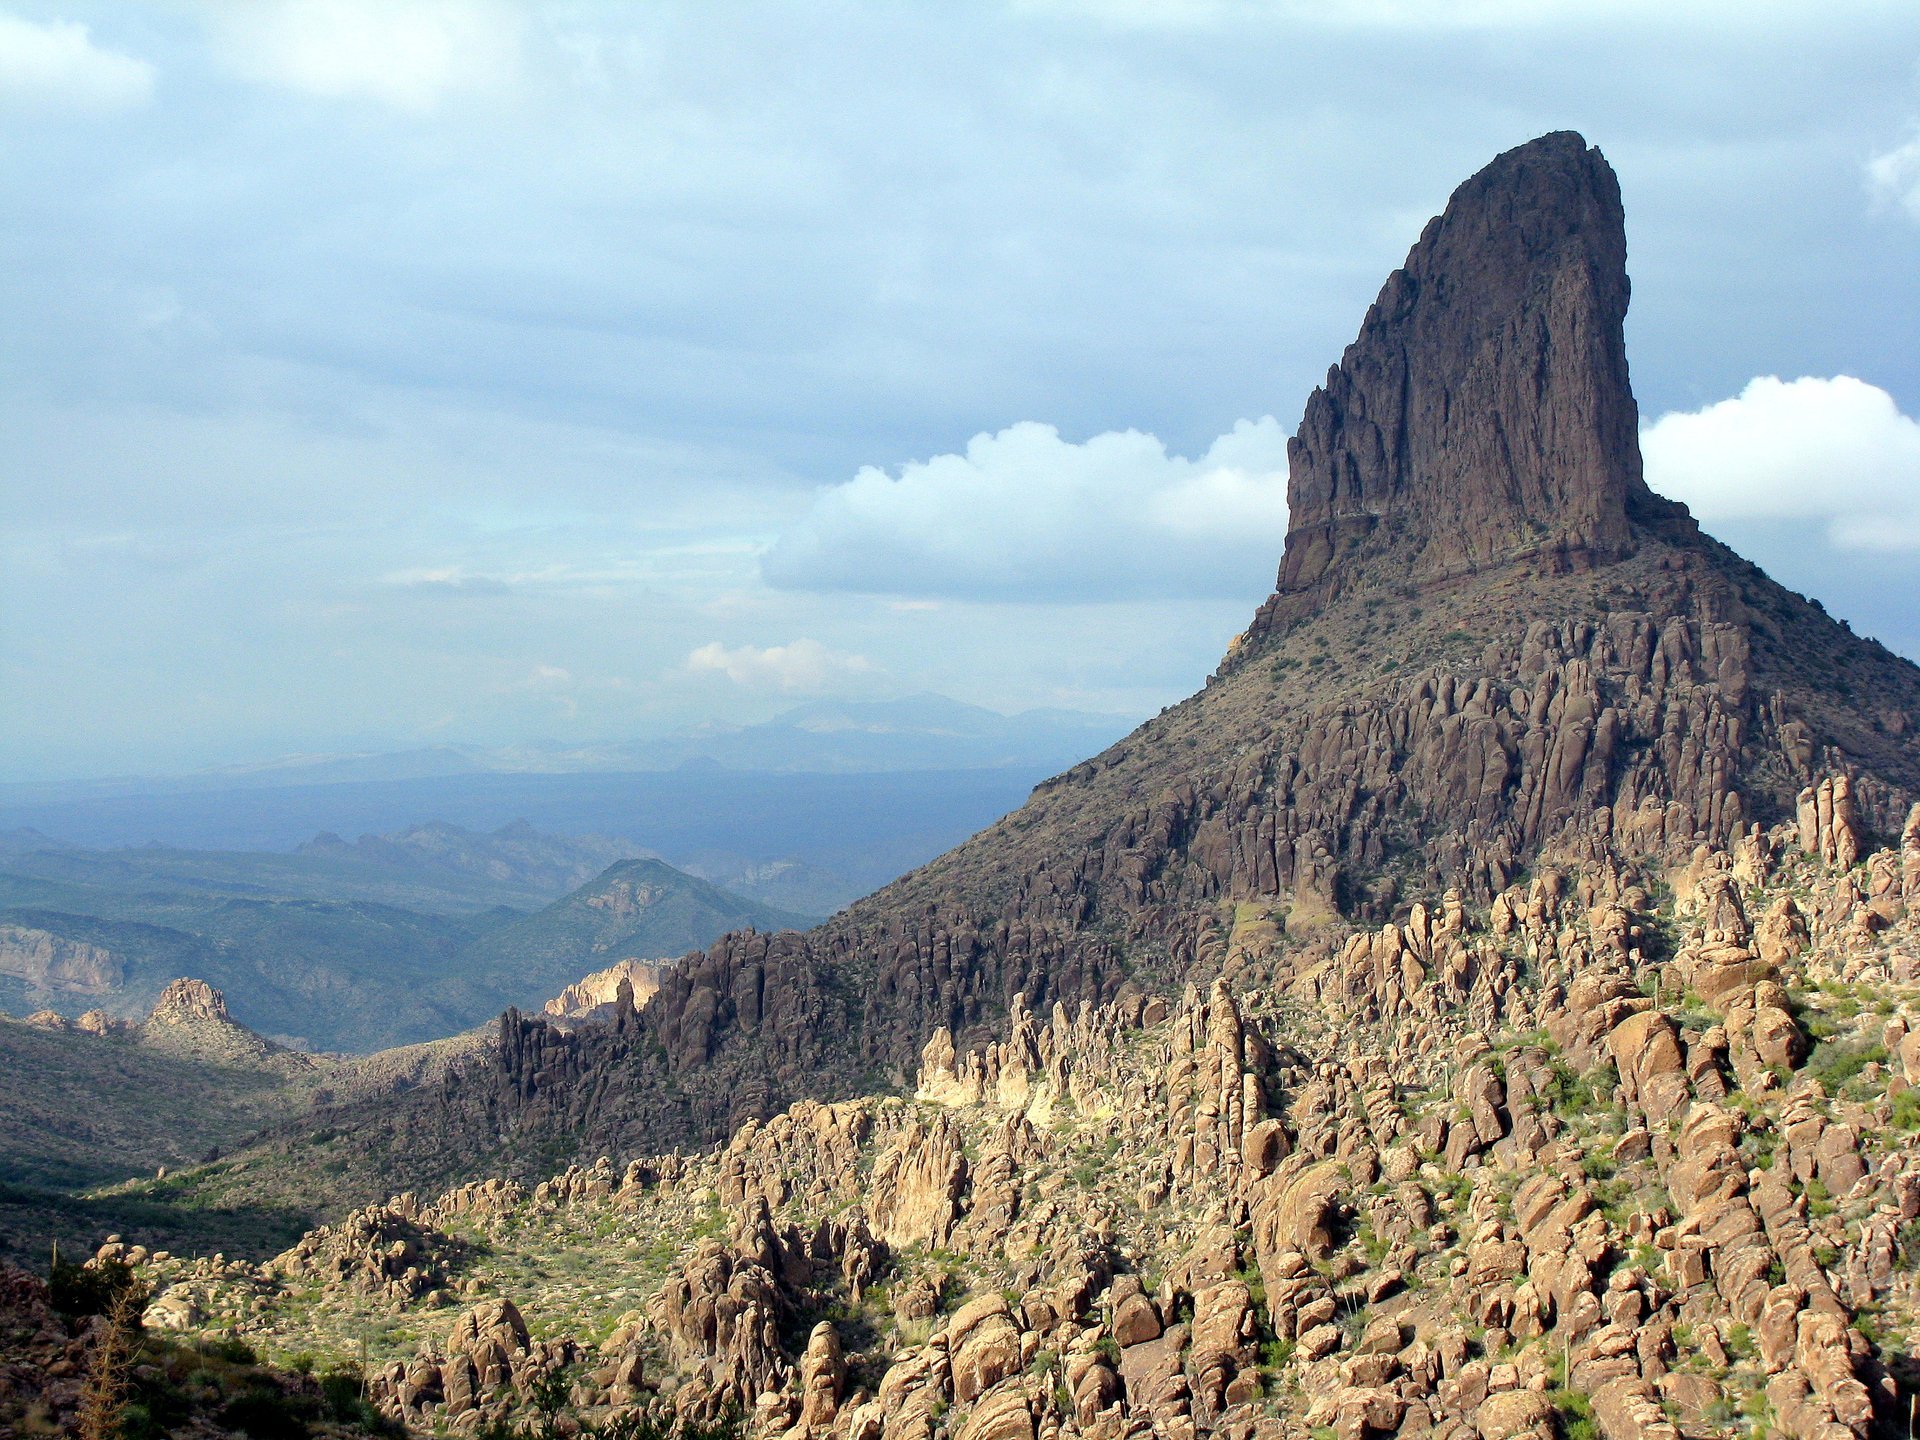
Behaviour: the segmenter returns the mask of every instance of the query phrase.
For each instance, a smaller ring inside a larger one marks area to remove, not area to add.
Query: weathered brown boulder
[[[1134,1292],[1115,1304],[1112,1326],[1113,1338],[1122,1348],[1155,1340],[1160,1336],[1162,1329],[1160,1318],[1152,1301],[1142,1293]]]
[[[1803,849],[1842,870],[1849,869],[1858,862],[1865,850],[1865,828],[1854,798],[1852,780],[1848,775],[1828,776],[1801,791],[1797,801],[1797,817],[1800,843]]]
[[[1606,1440],[1680,1440],[1679,1431],[1667,1418],[1656,1394],[1638,1374],[1627,1374],[1606,1381],[1595,1388],[1591,1397],[1594,1416]]]
[[[1808,1047],[1805,1035],[1789,1012],[1776,1006],[1763,1006],[1754,1012],[1750,1033],[1755,1052],[1763,1065],[1788,1070],[1797,1067],[1807,1054]]]
[[[1760,957],[1770,968],[1776,969],[1798,958],[1808,943],[1808,931],[1805,918],[1790,896],[1782,894],[1770,907],[1754,931],[1753,940]]]
[[[846,1366],[837,1333],[829,1322],[821,1322],[814,1327],[799,1367],[801,1398],[800,1423],[810,1432],[826,1430],[837,1416],[846,1381]]]
[[[1034,1440],[1035,1432],[1032,1414],[1024,1390],[1016,1383],[1006,1383],[981,1398],[958,1432],[956,1440]]]
[[[1512,1390],[1489,1396],[1479,1406],[1471,1418],[1481,1440],[1549,1440],[1555,1432],[1555,1408],[1543,1392],[1528,1390]]]
[[[1259,1253],[1297,1252],[1311,1260],[1322,1259],[1332,1250],[1336,1203],[1347,1184],[1336,1161],[1320,1161],[1285,1181],[1278,1177],[1267,1185],[1256,1220],[1255,1241]]]
[[[1020,1369],[1020,1334],[1005,1300],[997,1294],[986,1294],[966,1303],[952,1318],[945,1331],[955,1400],[971,1401]]]
[[[1646,1010],[1626,1017],[1608,1034],[1607,1041],[1629,1099],[1638,1104],[1650,1119],[1657,1122],[1672,1116],[1686,1101],[1689,1088],[1684,1058],[1674,1026],[1661,1012]]]
[[[1249,1289],[1242,1281],[1230,1280],[1210,1286],[1195,1295],[1188,1367],[1194,1401],[1204,1414],[1216,1414],[1225,1407],[1232,1382],[1253,1360],[1253,1340],[1257,1332]]]

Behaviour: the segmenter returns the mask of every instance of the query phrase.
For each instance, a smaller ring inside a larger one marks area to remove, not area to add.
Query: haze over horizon
[[[0,298],[4,500],[0,505],[0,706],[8,779],[193,769],[287,754],[598,739],[767,717],[802,700],[945,693],[1007,713],[1041,705],[1141,716],[1195,689],[1270,588],[1285,526],[1285,441],[1326,361],[1460,175],[1534,133],[1574,127],[1606,152],[1626,190],[1635,299],[1627,330],[1651,482],[1774,575],[1905,655],[1920,656],[1920,369],[1910,324],[1920,288],[1920,22],[1909,5],[1852,3],[1787,14],[1733,6],[1520,5],[1137,3],[1034,3],[909,13],[769,7],[744,20],[693,6],[525,8],[476,0],[279,0],[251,5],[0,3]]]

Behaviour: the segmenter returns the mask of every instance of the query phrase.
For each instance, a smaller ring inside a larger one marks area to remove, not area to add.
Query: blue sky
[[[1050,704],[1143,715],[1195,688],[1269,587],[1284,528],[1284,438],[1383,279],[1454,185],[1499,150],[1551,128],[1580,128],[1622,175],[1635,291],[1628,341],[1654,478],[1779,577],[1907,653],[1920,654],[1913,569],[1920,533],[1920,17],[1908,0],[1876,4],[1132,0],[986,5],[512,5],[481,0],[275,0],[81,5],[0,0],[0,714],[7,778],[181,768],[303,751],[626,736],[711,719],[754,719],[804,698],[940,691],[1005,710]]]

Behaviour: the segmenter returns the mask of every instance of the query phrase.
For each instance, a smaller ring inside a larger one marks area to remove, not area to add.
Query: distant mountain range
[[[29,878],[46,886],[71,886],[123,893],[294,899],[389,905],[426,913],[469,914],[503,907],[524,910],[542,907],[620,861],[645,853],[632,842],[604,836],[565,836],[541,832],[524,820],[515,820],[487,834],[440,822],[413,825],[387,834],[363,834],[353,843],[325,830],[286,853],[240,850],[206,850],[155,845],[95,850],[60,841],[31,828],[0,832],[0,868],[16,884]]]
[[[299,757],[180,776],[0,784],[0,832],[28,831],[23,848],[52,852],[64,845],[114,851],[113,867],[148,872],[163,886],[197,887],[196,872],[212,863],[218,884],[231,884],[236,864],[266,893],[413,905],[424,886],[440,910],[543,903],[601,870],[616,859],[650,855],[747,899],[803,915],[824,916],[917,866],[1022,803],[1034,785],[1111,744],[1131,723],[1124,718],[1064,710],[1035,710],[1012,716],[927,693],[890,702],[811,702],[755,725],[711,726],[664,738],[586,746],[538,745],[509,749],[445,746],[396,753]],[[517,852],[516,823],[542,832],[540,858]],[[44,855],[34,873],[55,879],[62,863]],[[131,857],[128,846],[196,853]],[[95,856],[83,863],[93,873],[109,863]]]
[[[571,744],[543,742],[504,747],[446,744],[389,752],[306,754],[173,776],[0,784],[0,807],[138,794],[167,794],[250,788],[405,781],[477,775],[665,771],[700,765],[776,773],[862,773],[989,768],[1058,771],[1104,748],[1137,724],[1137,718],[1064,709],[1035,709],[1009,715],[930,692],[890,701],[810,701],[757,724],[707,724],[660,737]]]
[[[807,923],[807,916],[745,899],[609,839],[550,837],[521,822],[486,836],[439,823],[350,843],[326,834],[287,855],[153,849],[98,851],[52,843],[27,831],[0,835],[0,1007],[21,1015],[44,1007],[72,1017],[93,1009],[122,1020],[143,1014],[170,980],[191,975],[223,989],[237,1019],[265,1035],[321,1049],[360,1051],[451,1035],[489,1019],[509,1004],[535,1005],[583,975],[623,959],[672,960],[739,926],[777,930]]]

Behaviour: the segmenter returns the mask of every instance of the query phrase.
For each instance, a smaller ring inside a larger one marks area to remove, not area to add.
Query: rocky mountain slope
[[[1827,781],[1798,818],[1662,869],[1548,864],[1480,906],[1454,889],[1320,954],[1288,946],[1270,923],[1243,914],[1228,958],[1240,976],[1162,999],[1125,984],[1111,1001],[1035,1013],[1018,997],[999,1038],[966,1054],[936,1030],[907,1094],[798,1104],[707,1151],[577,1165],[532,1187],[498,1179],[364,1207],[260,1265],[104,1246],[158,1290],[147,1324],[280,1356],[367,1354],[374,1403],[418,1431],[526,1422],[538,1395],[560,1395],[563,1425],[741,1413],[757,1434],[812,1440],[1165,1436],[1668,1440],[1731,1436],[1834,1440],[1903,1433],[1920,1371],[1920,806],[1895,846],[1873,851],[1841,785]]]
[[[218,992],[201,982],[183,979],[166,990],[144,1023],[116,1022],[95,1011],[78,1023],[47,1013],[30,1023],[0,1020],[0,1068],[9,1078],[0,1091],[0,1181],[52,1186],[87,1186],[195,1163],[298,1108],[320,1068],[312,1058],[276,1047],[232,1021]]]
[[[1036,791],[1025,808],[807,934],[735,933],[675,966],[642,1020],[574,1037],[510,1012],[495,1065],[402,1110],[337,1116],[364,1137],[367,1185],[437,1185],[480,1164],[514,1172],[553,1154],[635,1153],[713,1138],[802,1097],[839,1098],[907,1082],[927,1037],[944,1026],[964,1051],[991,1037],[1019,992],[1037,1009],[1111,999],[1127,982],[1163,994],[1218,973],[1232,951],[1235,907],[1251,907],[1293,947],[1331,949],[1345,925],[1403,915],[1408,896],[1452,887],[1482,904],[1547,857],[1663,863],[1787,818],[1821,775],[1840,775],[1869,834],[1893,833],[1920,786],[1920,669],[1847,630],[1699,531],[1682,507],[1652,494],[1642,479],[1622,331],[1628,295],[1623,209],[1613,171],[1577,136],[1558,133],[1505,154],[1461,187],[1383,289],[1354,343],[1311,400],[1290,452],[1291,528],[1275,592],[1203,691]]]

